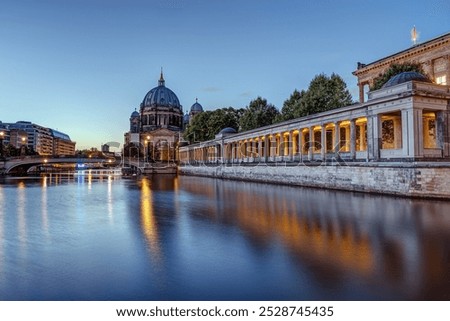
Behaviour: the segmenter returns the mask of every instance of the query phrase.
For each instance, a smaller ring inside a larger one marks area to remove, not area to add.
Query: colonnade
[[[325,123],[292,129],[281,128],[273,128],[268,132],[256,132],[252,135],[248,133],[239,137],[217,139],[186,148],[180,149],[180,162],[219,162],[223,163],[246,162],[257,162],[284,161],[325,160],[336,156],[355,159],[360,158],[366,158],[367,152],[367,118],[361,117],[354,119]]]
[[[209,162],[217,163],[275,162],[284,161],[332,161],[336,160],[363,161],[390,161],[450,159],[450,87],[414,81],[410,81],[369,93],[369,102],[349,106],[240,133],[220,133],[212,140],[179,148],[179,158],[181,163]]]

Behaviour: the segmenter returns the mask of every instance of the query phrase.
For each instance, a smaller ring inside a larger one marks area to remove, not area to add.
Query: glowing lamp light
[[[49,161],[46,159],[44,159],[44,163],[47,163]]]

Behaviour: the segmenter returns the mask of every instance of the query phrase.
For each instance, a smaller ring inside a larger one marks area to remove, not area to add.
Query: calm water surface
[[[219,180],[206,178],[161,176],[156,178],[131,180],[109,178],[75,177],[53,175],[35,179],[4,179],[0,184],[0,300],[345,300],[349,299],[418,300],[450,299],[450,202],[406,199],[331,191]]]

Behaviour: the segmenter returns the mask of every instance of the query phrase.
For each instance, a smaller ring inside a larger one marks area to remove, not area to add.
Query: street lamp
[[[148,162],[148,151],[147,144],[147,140],[145,140],[144,143],[144,165],[147,160]],[[147,152],[146,150],[147,147]]]
[[[26,139],[25,136],[22,136],[21,139],[22,143],[21,148],[21,155],[25,155],[26,153],[25,147],[25,143]]]

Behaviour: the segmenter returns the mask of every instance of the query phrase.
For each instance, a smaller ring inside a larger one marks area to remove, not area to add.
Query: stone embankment
[[[219,165],[215,166],[211,165],[183,165],[178,168],[178,173],[182,175],[190,175],[270,183],[301,186],[362,192],[386,194],[413,197],[450,199],[450,163],[391,163],[382,162],[376,163],[345,164],[310,166],[302,164],[263,164],[231,166]]]

